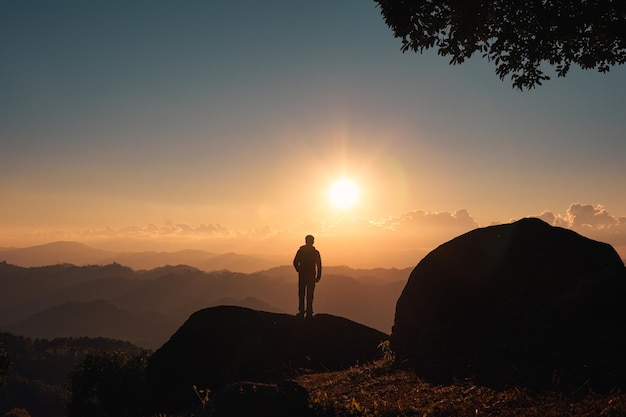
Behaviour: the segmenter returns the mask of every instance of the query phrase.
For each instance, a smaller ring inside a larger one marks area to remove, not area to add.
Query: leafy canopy
[[[131,356],[124,352],[116,351],[107,351],[87,354],[70,375],[71,400],[67,407],[67,417],[130,417],[141,416],[146,386],[145,369],[149,355],[147,351]]]
[[[502,79],[510,75],[513,87],[521,90],[533,88],[551,78],[542,71],[542,64],[548,64],[555,69],[558,77],[564,77],[573,64],[585,69],[596,69],[602,73],[608,72],[611,67],[626,62],[626,1],[621,0],[376,0],[386,23],[393,31],[395,37],[402,39],[402,51],[423,52],[424,49],[437,48],[439,55],[451,57],[450,64],[460,64],[477,52],[496,65],[496,74]]]
[[[7,352],[6,352],[2,343],[0,343],[0,387],[4,385],[5,381],[5,378],[9,370],[11,363],[11,361]]]

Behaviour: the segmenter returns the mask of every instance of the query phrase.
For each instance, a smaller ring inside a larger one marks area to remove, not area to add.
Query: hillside
[[[0,332],[0,343],[6,351],[12,363],[6,378],[6,385],[0,388],[0,415],[5,416],[8,411],[15,407],[26,409],[34,417],[60,417],[65,416],[65,408],[70,395],[67,384],[69,375],[86,355],[92,353],[112,351],[130,355],[138,355],[143,353],[142,349],[127,342],[99,337],[95,338],[58,338],[50,340],[42,339],[32,339]]]
[[[470,416],[513,417],[543,417],[548,416],[571,417],[626,416],[626,393],[618,391],[603,395],[582,389],[569,395],[547,391],[537,391],[527,388],[515,386],[499,389],[478,385],[469,380],[446,385],[427,383],[410,371],[394,369],[381,360],[341,371],[307,374],[294,379],[309,392],[312,417],[346,417],[350,416],[387,417],[393,416],[412,417],[447,417]]]
[[[156,349],[169,337],[170,333],[183,323],[192,313],[201,309],[221,305],[233,305],[268,311],[295,314],[297,306],[297,276],[292,267],[281,267],[250,274],[221,271],[206,272],[188,265],[167,266],[137,271],[118,264],[78,266],[67,264],[27,268],[0,262],[0,330],[13,331],[29,337],[106,336],[128,340],[150,349]],[[390,332],[394,316],[395,303],[407,278],[408,270],[355,270],[345,267],[329,267],[317,287],[315,300],[316,312],[342,316],[386,333]]]
[[[136,361],[132,379],[105,379],[100,366],[81,366],[72,389],[73,416],[94,415],[84,410],[144,410],[128,414],[117,412],[108,415],[166,415],[184,417],[200,405],[209,407],[211,417],[226,416],[334,416],[512,416],[626,416],[622,327],[626,271],[612,247],[548,225],[536,219],[478,229],[445,243],[422,260],[406,279],[407,270],[357,270],[342,266],[327,268],[316,290],[315,316],[307,320],[295,316],[296,280],[292,266],[280,266],[248,274],[223,270],[208,272],[186,264],[136,271],[118,264],[78,267],[69,264],[28,269],[0,262],[1,301],[5,301],[4,312],[16,316],[45,305],[49,306],[21,319],[22,332],[66,331],[127,332],[122,337],[137,337],[143,331],[164,330],[169,319],[176,330],[152,355]],[[111,371],[126,369],[126,362],[114,362]]]
[[[499,389],[476,384],[469,380],[444,385],[425,382],[410,371],[395,369],[385,358],[371,362],[365,362],[340,371],[294,374],[292,379],[308,391],[310,402],[308,417],[389,417],[393,416],[412,417],[446,417],[469,416],[514,417],[541,417],[548,416],[571,417],[626,416],[626,393],[618,391],[603,395],[589,391],[585,387],[568,394],[541,391],[515,386]],[[15,361],[6,387],[0,390],[0,416],[14,407],[26,408],[33,417],[40,416],[61,417],[69,394],[64,388],[66,377],[80,357],[86,352],[113,350],[136,354],[141,353],[137,347],[107,339],[80,339],[32,340],[0,333],[0,340]],[[166,414],[172,417],[188,417],[188,415]],[[193,404],[201,406],[199,399],[195,398]]]
[[[152,311],[141,311],[122,309],[104,300],[95,300],[88,302],[67,302],[44,310],[34,314],[21,321],[5,326],[10,332],[35,338],[51,339],[59,337],[101,337],[128,341],[136,345],[151,349],[155,349],[162,345],[177,328],[177,323],[163,314]]]

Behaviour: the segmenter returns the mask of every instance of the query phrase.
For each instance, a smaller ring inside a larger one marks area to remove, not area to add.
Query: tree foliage
[[[8,372],[11,362],[8,354],[5,350],[3,345],[0,341],[0,387],[5,384],[5,379],[6,375]]]
[[[451,57],[450,64],[460,64],[477,52],[496,65],[496,74],[502,79],[510,75],[514,89],[531,89],[551,78],[542,69],[542,65],[547,64],[554,68],[558,76],[564,77],[573,65],[585,69],[595,69],[605,74],[612,66],[626,63],[626,1],[622,0],[386,0],[376,0],[386,23],[394,32],[395,37],[402,39],[402,51],[422,52],[426,49],[437,48],[439,55]]]
[[[10,410],[10,411],[3,415],[3,417],[31,417],[31,415],[26,409],[22,408],[15,407]]]
[[[6,377],[6,385],[0,388],[0,415],[8,410],[25,408],[34,416],[58,417],[66,416],[66,407],[70,397],[67,376],[81,366],[86,355],[94,355],[100,352],[123,352],[128,358],[144,354],[142,348],[123,341],[103,338],[56,338],[52,340],[27,338],[0,331],[0,377],[10,364]],[[3,348],[6,354],[1,353]]]
[[[145,369],[149,353],[145,352],[138,355],[131,356],[125,353],[112,351],[87,354],[70,376],[71,400],[67,409],[67,417],[81,417],[85,416],[100,417],[134,417],[142,414],[142,407],[146,388]]]

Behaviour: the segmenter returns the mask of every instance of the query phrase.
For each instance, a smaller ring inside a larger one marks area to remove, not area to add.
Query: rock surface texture
[[[626,273],[622,260],[610,245],[586,238],[570,230],[551,226],[539,219],[527,218],[512,223],[476,229],[445,243],[428,254],[414,269],[397,303],[395,319],[391,337],[391,347],[396,352],[398,364],[411,367],[424,377],[441,380],[471,377],[481,382],[497,385],[513,384],[575,392],[582,389],[607,389],[626,386]]]
[[[221,306],[201,310],[193,314],[166,343],[151,356],[146,369],[149,388],[149,403],[155,407],[155,411],[171,413],[192,409],[199,403],[193,388],[210,390],[214,393],[225,386],[240,381],[250,381],[276,383],[305,370],[336,370],[382,357],[378,346],[381,341],[388,339],[388,335],[344,318],[323,314],[319,314],[309,319],[230,306]]]

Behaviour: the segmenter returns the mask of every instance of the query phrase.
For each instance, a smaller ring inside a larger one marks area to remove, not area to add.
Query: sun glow
[[[359,188],[356,183],[343,177],[342,179],[338,180],[331,184],[328,194],[331,204],[336,207],[342,209],[347,209],[352,207],[358,202],[359,194]]]

